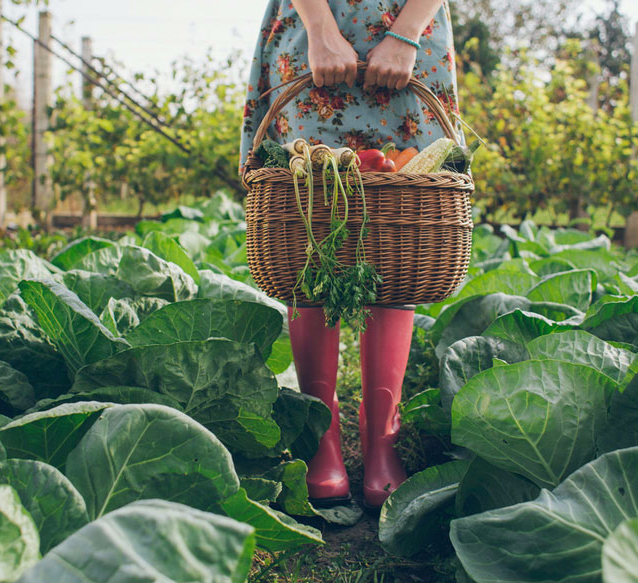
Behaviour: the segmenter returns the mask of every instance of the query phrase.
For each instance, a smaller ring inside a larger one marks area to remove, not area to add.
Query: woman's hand
[[[392,89],[402,89],[406,87],[412,74],[416,59],[416,48],[407,43],[387,35],[382,41],[367,54],[368,67],[365,76],[364,89],[368,89],[374,86]],[[412,40],[419,41],[426,26],[432,21],[444,0],[407,0],[391,27],[391,31]]]
[[[381,42],[368,52],[366,60],[368,64],[364,80],[364,90],[368,90],[375,86],[401,90],[406,87],[412,75],[416,59],[417,49],[406,43],[387,35]]]
[[[316,86],[332,85],[345,82],[352,88],[356,78],[358,55],[349,42],[343,37],[327,2],[314,0],[291,0],[302,21],[308,35],[308,55],[309,65],[313,75],[313,80]]]
[[[356,80],[358,55],[352,46],[341,34],[335,25],[334,29],[323,30],[308,34],[309,48],[308,56],[310,68],[313,74],[313,81],[317,87],[334,85],[344,82],[351,88]]]

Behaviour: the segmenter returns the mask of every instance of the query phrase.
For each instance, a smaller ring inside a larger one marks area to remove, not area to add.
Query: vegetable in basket
[[[318,144],[311,147],[304,139],[300,138],[282,146],[291,156],[289,167],[293,172],[296,170],[303,170],[304,148],[308,149],[314,170],[323,168],[325,160],[332,155],[337,161],[337,163],[340,167],[347,168],[356,156],[352,149],[345,147],[333,149],[324,144]]]
[[[306,263],[298,274],[293,295],[298,287],[312,303],[322,303],[327,324],[333,328],[342,318],[357,330],[364,331],[369,312],[365,306],[375,303],[377,287],[381,280],[374,267],[366,261],[363,240],[367,233],[366,223],[369,219],[366,208],[365,196],[357,159],[354,155],[347,157],[351,160],[345,167],[344,181],[339,171],[339,161],[334,150],[330,150],[323,163],[323,184],[324,204],[331,206],[331,218],[330,233],[321,241],[316,240],[312,227],[314,192],[313,162],[310,149],[306,144],[303,156],[295,156],[290,160],[298,209],[308,236],[308,244],[306,248]],[[347,226],[350,197],[357,194],[362,197],[363,219],[358,235],[355,264],[350,266],[343,264],[336,255],[349,235]],[[305,212],[302,204],[299,183],[303,178],[309,193]],[[343,209],[342,215],[339,210],[339,200]]]
[[[402,168],[419,153],[417,149],[412,147],[407,148],[407,149],[400,151],[398,149],[394,151],[394,154],[388,156],[394,161],[397,172]]]
[[[438,172],[441,168],[455,145],[451,139],[447,138],[440,138],[431,144],[417,155],[399,171],[402,173],[423,174]]]
[[[395,150],[395,143],[390,143],[385,145],[382,149],[372,149],[359,151],[357,154],[361,162],[359,169],[360,172],[392,172],[396,171],[395,163],[390,159],[387,156],[388,151]]]
[[[423,174],[434,173],[444,170],[453,172],[466,174],[469,170],[473,157],[474,153],[480,145],[480,141],[476,140],[468,146],[456,145],[450,138],[440,138],[423,150],[402,167],[399,171],[403,173]]]
[[[475,152],[482,143],[477,139],[468,146],[463,146],[455,145],[450,152],[443,165],[444,169],[460,173],[467,174],[469,170]]]
[[[265,168],[287,168],[289,164],[289,155],[283,147],[277,143],[271,140],[263,140],[255,152],[255,155],[261,159]]]

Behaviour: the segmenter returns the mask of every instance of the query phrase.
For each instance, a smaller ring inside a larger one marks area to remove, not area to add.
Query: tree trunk
[[[138,201],[139,203],[137,215],[137,219],[139,220],[141,219],[145,201],[144,197],[139,197]]]
[[[580,222],[574,227],[577,229],[583,231],[589,231],[593,225],[591,224],[591,218],[584,208],[583,197],[579,195],[578,197],[571,199],[569,207],[569,218],[570,222],[579,219],[588,219],[590,222]]]
[[[92,183],[89,186],[90,189],[88,193],[83,199],[84,204],[82,218],[82,226],[87,229],[96,230],[98,226],[97,200],[93,192]]]
[[[638,212],[635,211],[628,216],[625,223],[625,226],[623,242],[624,247],[628,249],[633,248],[638,248]]]

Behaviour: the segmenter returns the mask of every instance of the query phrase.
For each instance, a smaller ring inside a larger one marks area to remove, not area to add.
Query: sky
[[[150,72],[157,71],[166,78],[167,86],[171,62],[184,54],[196,58],[212,48],[213,54],[222,58],[233,50],[239,49],[247,58],[252,55],[267,0],[49,0],[49,7],[53,20],[53,33],[80,53],[81,36],[92,37],[94,55],[110,57],[123,64],[120,69],[122,77],[137,71]],[[25,105],[30,101],[32,69],[32,42],[4,22],[5,44],[8,37],[18,49],[18,67],[21,72],[16,85],[20,101]],[[3,0],[4,12],[14,19],[27,13],[23,27],[34,33],[37,29],[37,9],[11,5],[8,0]],[[629,16],[632,33],[638,20],[638,2],[634,0],[621,0],[622,11]],[[67,66],[54,59],[54,84],[58,85],[64,83]],[[601,8],[603,0],[586,0],[587,4],[593,13]],[[79,73],[75,80],[79,85]]]

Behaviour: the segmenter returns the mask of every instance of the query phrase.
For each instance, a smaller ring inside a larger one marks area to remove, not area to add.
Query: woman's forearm
[[[345,81],[349,86],[353,85],[356,75],[356,63],[358,56],[352,47],[342,36],[328,2],[324,0],[291,0],[307,32],[309,49],[308,58],[314,81],[317,86],[330,85]],[[387,37],[368,54],[369,67],[363,84],[367,88],[373,85],[387,86],[392,89],[401,89],[406,86],[411,74],[416,54],[414,48],[401,41]],[[392,26],[391,31],[419,42],[423,32],[438,12],[444,0],[407,0]]]
[[[443,3],[444,0],[407,0],[396,19],[391,28],[393,32],[411,39],[417,41],[419,40],[423,32],[433,19]]]
[[[326,34],[331,34],[339,30],[329,5],[327,1],[307,0],[292,0],[292,4],[302,21],[309,37],[310,38],[317,34],[321,35]]]

